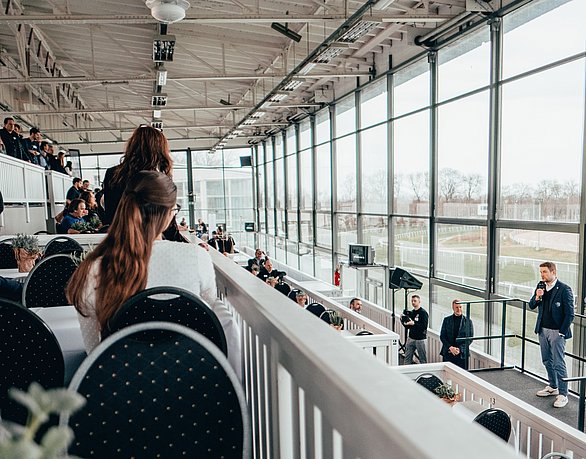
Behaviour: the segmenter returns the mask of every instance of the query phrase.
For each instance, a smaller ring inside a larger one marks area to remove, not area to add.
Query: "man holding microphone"
[[[570,328],[574,318],[574,300],[571,288],[557,279],[556,265],[551,262],[540,263],[540,273],[541,279],[529,303],[531,309],[538,308],[538,313],[535,330],[539,337],[542,360],[547,372],[549,383],[544,389],[538,391],[536,395],[541,397],[556,396],[553,406],[557,408],[565,407],[568,402],[568,383],[562,380],[568,376],[564,359],[565,341],[572,336]]]

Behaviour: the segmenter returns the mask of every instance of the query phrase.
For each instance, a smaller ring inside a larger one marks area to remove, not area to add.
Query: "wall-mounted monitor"
[[[374,250],[371,246],[360,244],[349,244],[349,265],[372,265],[374,262]]]

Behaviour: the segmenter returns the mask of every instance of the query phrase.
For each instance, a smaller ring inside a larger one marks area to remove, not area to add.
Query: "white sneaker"
[[[556,399],[553,404],[553,406],[557,408],[561,408],[565,407],[568,403],[568,399],[567,396],[562,395],[558,395],[556,398]]]
[[[555,388],[551,388],[548,384],[545,388],[536,392],[536,395],[541,397],[545,397],[555,395],[559,395],[559,389]]]

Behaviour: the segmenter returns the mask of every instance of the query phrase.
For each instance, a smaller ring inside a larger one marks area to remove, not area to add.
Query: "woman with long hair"
[[[86,204],[87,215],[83,217],[85,222],[91,222],[94,218],[98,216],[97,213],[97,208],[98,208],[94,193],[90,190],[86,190],[81,192],[80,197]]]
[[[101,331],[105,328],[108,321],[128,298],[146,288],[161,286],[169,286],[181,288],[200,296],[212,307],[224,329],[228,345],[230,361],[237,370],[240,351],[239,331],[230,312],[221,302],[217,301],[214,269],[208,252],[198,245],[162,240],[162,232],[168,227],[171,220],[175,218],[177,189],[170,177],[161,172],[141,171],[129,180],[105,239],[85,258],[72,277],[67,288],[67,299],[77,310],[86,351],[90,352],[99,344]]]
[[[173,161],[171,157],[168,141],[161,131],[150,126],[142,125],[133,132],[127,143],[123,157],[120,165],[107,169],[103,183],[103,189],[105,214],[102,224],[111,224],[128,180],[140,171],[156,171],[161,172],[168,176],[172,175]]]

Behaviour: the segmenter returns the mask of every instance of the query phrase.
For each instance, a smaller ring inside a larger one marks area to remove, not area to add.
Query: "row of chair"
[[[228,351],[223,330],[215,314],[200,298],[180,289],[160,287],[141,292],[127,301],[109,322],[101,344],[94,350],[77,371],[70,386],[88,399],[86,406],[70,419],[60,420],[74,430],[76,439],[69,452],[82,457],[95,457],[110,453],[116,457],[133,457],[139,452],[142,457],[193,455],[196,451],[203,451],[206,457],[248,457],[250,424],[244,398],[236,376],[226,360]],[[63,386],[64,367],[61,349],[49,327],[33,312],[15,303],[0,300],[0,365],[3,369],[0,375],[0,415],[3,419],[23,423],[26,419],[26,410],[7,399],[10,386],[25,390],[33,380],[47,388]],[[115,434],[122,430],[126,435]],[[124,405],[124,412],[117,412]]]

